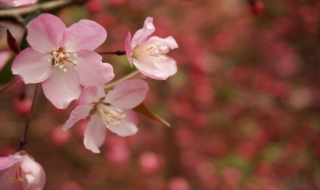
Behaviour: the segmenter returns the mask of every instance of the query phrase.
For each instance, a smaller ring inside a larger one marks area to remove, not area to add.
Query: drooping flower
[[[1,2],[14,7],[23,6],[31,5],[37,2],[37,0],[0,0],[0,2]]]
[[[127,57],[130,63],[135,65],[138,70],[143,74],[151,78],[159,80],[164,80],[171,76],[177,72],[177,66],[175,60],[165,55],[171,49],[179,48],[177,44],[173,37],[161,38],[155,36],[148,38],[155,30],[153,23],[153,18],[148,17],[145,21],[144,27],[136,32],[131,41],[131,33],[129,32],[125,41],[125,48]]]
[[[87,86],[103,85],[113,79],[114,75],[112,66],[107,63],[102,63],[102,56],[92,51],[105,41],[107,34],[104,28],[95,22],[87,20],[82,20],[66,28],[65,24],[58,18],[53,15],[47,14],[41,14],[27,25],[28,33],[27,40],[31,47],[27,48],[17,55],[13,63],[12,68],[13,73],[19,75],[26,84],[31,83],[38,83],[42,82],[42,86],[45,96],[58,108],[62,109],[67,107],[71,101],[78,98],[81,92],[80,84]]]
[[[127,136],[135,134],[138,130],[136,126],[138,120],[136,114],[131,109],[140,104],[144,99],[149,88],[147,83],[140,79],[132,79],[120,83],[114,86],[114,88],[106,94],[103,86],[87,87],[83,89],[79,99],[83,103],[74,109],[66,123],[62,126],[62,130],[66,131],[70,128],[77,122],[90,116],[90,120],[87,125],[84,134],[84,143],[85,147],[95,153],[99,153],[100,152],[99,148],[105,140],[107,128],[120,136]]]
[[[35,162],[33,158],[24,151],[21,151],[7,157],[0,157],[0,185],[1,189],[8,190],[42,190],[45,184],[46,176],[45,178],[45,173],[42,167],[39,163]]]

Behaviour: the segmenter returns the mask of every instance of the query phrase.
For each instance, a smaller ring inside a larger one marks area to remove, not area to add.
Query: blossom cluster
[[[77,121],[90,117],[89,121],[84,132],[84,146],[94,153],[100,153],[99,148],[105,140],[107,129],[122,137],[133,135],[138,131],[136,126],[138,121],[137,115],[132,109],[136,107],[143,102],[149,89],[147,82],[141,79],[130,79],[119,82],[107,88],[106,84],[115,78],[113,67],[108,63],[104,63],[101,56],[93,50],[98,47],[107,39],[107,31],[96,22],[84,19],[68,27],[57,17],[51,14],[43,13],[36,17],[26,25],[28,33],[26,39],[30,46],[20,52],[13,61],[11,70],[13,74],[18,75],[25,84],[34,84],[41,83],[44,95],[57,109],[66,109],[72,101],[79,100],[79,105],[72,112],[70,117],[61,128],[65,131],[72,127]],[[166,55],[170,50],[179,47],[173,37],[161,38],[153,36],[148,38],[155,30],[152,18],[148,17],[145,21],[143,28],[137,31],[132,38],[130,32],[124,44],[126,55],[131,65],[136,67],[142,75],[158,80],[165,80],[177,72],[176,61]],[[37,163],[25,152],[20,152],[8,157],[0,157],[0,185],[4,185],[10,189],[18,189],[39,190],[43,188],[45,181],[45,175],[41,166]]]

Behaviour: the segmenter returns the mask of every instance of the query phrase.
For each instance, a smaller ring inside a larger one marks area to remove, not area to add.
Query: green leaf
[[[24,23],[25,26],[31,21],[35,18],[42,13],[41,9],[39,9],[35,11],[30,14],[25,18]],[[27,35],[27,31],[25,31],[22,39],[20,45],[20,49],[22,50],[26,48],[27,46],[27,41],[26,39]]]
[[[14,57],[10,58],[6,64],[2,69],[1,71],[0,69],[0,85],[5,84],[9,82],[13,79],[14,75],[12,73],[11,69],[12,63],[14,59]]]
[[[160,117],[153,113],[142,103],[137,106],[138,107],[133,108],[134,111],[152,119],[168,127],[171,127],[171,125],[166,121]]]
[[[25,18],[24,23],[25,26],[31,21],[35,18],[42,13],[41,9],[39,9],[35,11],[30,14]]]

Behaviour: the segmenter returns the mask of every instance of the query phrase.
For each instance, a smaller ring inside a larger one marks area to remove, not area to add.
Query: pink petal
[[[114,86],[113,90],[107,93],[106,97],[104,101],[105,102],[110,103],[112,107],[114,107],[122,109],[130,109],[135,107],[141,103],[144,100],[149,89],[147,82],[144,81],[140,79],[132,79],[120,83]]]
[[[66,122],[61,128],[64,131],[68,130],[70,128],[77,122],[80,120],[84,119],[88,117],[90,112],[93,107],[93,105],[89,104],[90,105],[86,104],[87,105],[80,105],[74,109],[71,113],[69,118]]]
[[[159,61],[156,62],[156,65],[160,71],[161,70],[164,73],[168,74],[170,76],[174,75],[177,71],[177,67],[176,62],[175,60],[167,56],[166,55],[166,59]]]
[[[109,125],[109,130],[118,135],[124,137],[134,135],[138,130],[137,126],[136,128],[137,120],[137,115],[131,110],[125,110],[126,117],[124,120],[120,121],[120,123],[116,125],[110,124]]]
[[[125,47],[126,55],[132,67],[132,57],[131,59],[132,53],[131,44],[130,39],[131,41],[131,33],[129,32],[126,38],[125,43]]]
[[[123,114],[127,115],[126,116],[125,119],[130,122],[136,125],[138,124],[139,120],[138,116],[136,112],[130,109],[128,110],[123,110]]]
[[[113,67],[109,64],[107,63],[102,63],[102,57],[98,54],[92,51],[88,50],[82,50],[78,52],[77,53],[77,58],[72,59],[77,61],[77,66],[76,64],[75,69],[78,73],[80,80],[81,85],[90,86],[103,85],[112,80],[114,77]]]
[[[66,73],[61,70],[62,69],[55,68],[53,69],[52,74],[49,78],[42,83],[43,90],[45,95],[51,102],[54,106],[60,109],[63,109],[67,107],[71,101],[76,99],[80,96],[81,90],[80,86],[79,85],[79,80],[77,72],[71,67],[67,67],[67,71]]]
[[[150,34],[151,35],[155,30],[155,28],[153,24],[153,18],[149,17],[145,20],[144,25],[144,27],[136,32],[133,36],[131,43],[132,44],[132,48],[137,47],[135,46],[140,45],[144,43]]]
[[[3,170],[4,170],[10,167],[19,162],[21,162],[22,158],[18,158],[11,156],[7,156],[9,157],[0,157],[0,171]]]
[[[8,176],[12,175],[12,171],[11,168],[8,168],[8,169],[1,171],[0,172],[0,184],[1,190],[21,190],[19,189],[27,190],[28,183],[26,179],[22,184],[20,181],[16,180],[12,183],[12,182],[8,180]]]
[[[31,47],[37,51],[44,53],[48,53],[58,49],[60,47],[59,44],[60,40],[62,39],[63,33],[66,28],[65,24],[57,17],[53,15],[44,13],[35,18],[27,25],[28,33],[27,40],[31,46]]]
[[[174,38],[171,36],[170,36],[166,38],[160,38],[156,36],[153,36],[149,38],[145,43],[145,45],[152,44],[160,43],[159,44],[159,46],[165,46],[169,47],[167,50],[168,52],[170,47],[170,50],[171,49],[175,49],[178,48],[178,45]]]
[[[98,102],[101,98],[105,97],[106,94],[104,90],[104,86],[103,85],[101,86],[90,86],[83,89],[82,90],[81,94],[79,98],[80,101],[85,104],[89,104],[94,102]]]
[[[0,2],[1,2],[14,7],[23,6],[31,5],[37,2],[37,0],[1,0]]]
[[[106,135],[106,128],[99,113],[97,111],[96,113],[92,115],[90,120],[87,125],[84,134],[84,143],[85,147],[95,153],[100,153],[99,147],[102,145],[105,139]]]
[[[22,170],[25,172],[28,183],[29,184],[28,189],[43,189],[43,188],[45,184],[45,174],[43,169],[41,165],[36,162],[31,158],[28,156],[26,155],[22,157],[24,158],[22,161],[20,165]]]
[[[65,47],[67,51],[74,52],[85,49],[90,50],[94,50],[104,42],[107,36],[107,33],[105,29],[94,21],[86,20],[80,20],[79,22],[72,25],[64,31],[63,38],[60,44],[61,46]]]
[[[47,62],[48,58],[50,58],[50,55],[48,55],[40,53],[29,47],[30,48],[27,48],[17,55],[13,62],[11,70],[12,70],[13,74],[18,75],[19,75],[26,84],[31,83],[38,83],[42,82],[51,76],[52,72],[52,67],[51,63]]]
[[[160,68],[156,66],[156,61],[151,57],[147,57],[145,58],[138,58],[140,59],[133,58],[133,63],[140,72],[145,75],[151,78],[158,80],[166,80],[170,75],[170,73],[163,72]]]

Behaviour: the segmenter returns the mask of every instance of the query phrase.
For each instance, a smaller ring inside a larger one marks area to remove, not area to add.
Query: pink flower
[[[8,190],[42,190],[45,184],[45,173],[41,165],[34,161],[35,160],[24,151],[21,151],[7,157],[0,157],[0,185],[1,189]]]
[[[148,17],[145,21],[144,27],[136,32],[131,41],[131,33],[129,33],[125,41],[125,48],[127,57],[131,64],[133,63],[141,73],[151,78],[159,80],[164,80],[176,73],[177,71],[176,61],[169,57],[165,55],[171,49],[179,48],[177,44],[173,37],[161,38],[153,36],[147,39],[155,30],[153,23],[153,18]]]
[[[73,110],[69,118],[62,127],[62,130],[66,131],[67,130],[80,120],[90,116],[90,120],[87,125],[84,134],[84,143],[85,147],[95,153],[100,153],[98,147],[101,146],[105,139],[106,135],[106,130],[107,128],[118,135],[123,137],[135,134],[138,130],[136,126],[138,119],[135,113],[131,109],[140,104],[144,99],[149,88],[147,83],[140,79],[131,79],[115,85],[113,89],[106,94],[103,86],[87,87],[83,89],[79,99],[83,104],[80,105]]]
[[[37,2],[37,0],[0,0],[0,2],[1,2],[14,7],[23,6],[31,5]]]
[[[113,69],[111,65],[107,63],[102,63],[102,57],[92,51],[104,42],[107,34],[104,28],[92,21],[86,20],[82,20],[66,28],[65,24],[58,18],[49,14],[42,14],[27,24],[28,33],[27,40],[31,47],[27,48],[20,53],[15,59],[12,66],[12,72],[20,76],[25,83],[38,83],[42,82],[42,87],[45,95],[58,109],[66,108],[72,100],[77,99],[80,95],[81,91],[80,84],[87,86],[91,86],[102,85],[110,81],[114,76]]]

